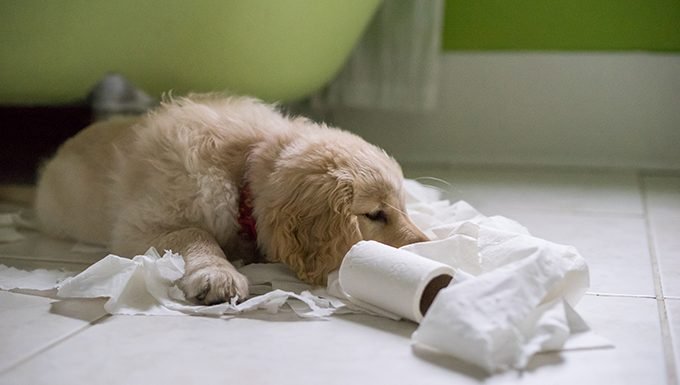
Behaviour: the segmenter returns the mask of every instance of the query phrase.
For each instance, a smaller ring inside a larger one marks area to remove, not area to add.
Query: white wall
[[[611,167],[680,168],[680,55],[636,53],[449,53],[442,56],[439,108],[429,113],[417,114],[389,111],[342,109],[333,111],[333,120],[336,125],[355,132],[386,149],[401,161],[407,163],[483,163],[600,166]]]

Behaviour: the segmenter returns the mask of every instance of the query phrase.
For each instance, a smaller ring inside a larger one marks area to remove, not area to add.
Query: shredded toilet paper
[[[130,259],[113,255],[109,255],[83,272],[58,284],[57,295],[62,298],[86,298],[109,297],[104,306],[106,311],[112,314],[137,315],[179,315],[183,314],[212,316],[233,315],[260,309],[275,313],[290,299],[297,299],[306,305],[307,311],[297,306],[292,307],[300,317],[324,317],[332,314],[334,308],[327,306],[327,301],[315,298],[307,291],[303,291],[299,294],[277,288],[271,289],[264,294],[255,296],[241,303],[235,298],[230,302],[210,306],[196,305],[188,302],[175,283],[184,275],[184,259],[178,254],[167,251],[161,257],[154,248],[150,248],[145,255],[140,255]],[[255,273],[250,281],[256,285],[262,284]],[[264,270],[276,273],[277,269],[273,269],[263,266]]]
[[[401,249],[450,267],[454,276],[452,283],[440,291],[423,317],[410,317],[421,323],[412,338],[413,343],[424,345],[486,369],[490,372],[524,367],[536,352],[562,350],[573,347],[582,349],[609,346],[609,342],[593,335],[574,307],[589,286],[588,269],[584,259],[573,247],[560,245],[531,236],[527,229],[509,218],[484,216],[464,201],[453,203],[441,199],[438,191],[408,179],[405,184],[409,214],[417,225],[430,237],[431,241],[406,246]],[[256,264],[239,267],[239,271],[249,278],[251,297],[240,303],[236,301],[210,306],[200,306],[187,301],[175,282],[184,274],[184,261],[180,255],[167,251],[161,256],[151,248],[147,253],[130,259],[110,254],[78,275],[42,270],[26,272],[0,265],[0,289],[9,290],[16,288],[41,290],[58,289],[57,294],[61,298],[108,297],[105,308],[110,314],[233,316],[250,311],[261,310],[274,313],[287,308],[308,319],[351,312],[366,312],[395,319],[400,317],[377,303],[361,306],[349,300],[347,294],[357,287],[342,287],[337,270],[329,275],[327,288],[313,288],[297,279],[287,266],[279,264]],[[11,226],[17,218],[0,216],[0,229],[16,230]],[[378,296],[379,301],[389,301],[389,296]]]
[[[574,247],[561,245],[531,236],[527,229],[515,221],[500,216],[488,217],[482,215],[463,200],[452,205],[445,201],[428,202],[415,195],[409,212],[423,229],[430,235],[432,241],[404,246],[403,249],[454,267],[459,274],[451,285],[440,291],[411,339],[416,344],[422,344],[481,367],[491,372],[514,368],[524,368],[532,356],[538,352],[563,350],[572,336],[583,343],[570,346],[597,348],[612,346],[608,341],[590,332],[588,326],[573,308],[589,287],[589,272],[585,260]]]
[[[572,308],[583,294],[588,284],[588,271],[584,261],[573,248],[554,244],[527,235],[508,232],[487,226],[467,225],[466,233],[452,236],[436,245],[461,261],[460,265],[470,266],[471,258],[478,257],[473,270],[477,277],[450,286],[440,291],[413,338],[414,342],[424,344],[483,367],[489,371],[524,367],[532,355],[540,351],[559,350],[572,333],[588,331]],[[475,241],[478,251],[475,255],[465,256],[462,251],[468,248],[463,244]],[[433,253],[433,245],[415,246],[410,249],[427,248],[427,253]]]
[[[61,281],[74,275],[74,272],[66,271],[39,269],[27,271],[10,267],[4,265],[0,265],[0,290],[8,290],[21,289],[43,291],[53,290]]]

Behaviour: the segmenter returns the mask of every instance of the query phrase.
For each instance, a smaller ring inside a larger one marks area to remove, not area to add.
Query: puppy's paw
[[[226,302],[237,296],[239,300],[244,300],[248,295],[248,282],[246,277],[230,266],[220,265],[204,267],[194,271],[187,271],[178,283],[178,287],[183,291],[187,299],[194,300],[203,304],[210,305]]]

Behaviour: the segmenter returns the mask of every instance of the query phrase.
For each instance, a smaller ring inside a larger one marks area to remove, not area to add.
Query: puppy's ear
[[[328,273],[338,268],[345,254],[353,244],[362,239],[356,217],[350,212],[353,196],[352,178],[333,172],[325,173],[299,173],[285,182],[287,188],[280,190],[279,202],[268,218],[271,231],[268,248],[269,258],[286,263],[295,271],[300,279],[313,284],[324,284]]]

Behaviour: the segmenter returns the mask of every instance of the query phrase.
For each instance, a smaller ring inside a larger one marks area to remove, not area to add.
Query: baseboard
[[[439,105],[434,111],[419,113],[357,109],[335,109],[332,114],[334,123],[361,135],[371,142],[381,145],[400,160],[412,163],[528,164],[654,169],[680,169],[680,54],[625,53],[523,52],[446,53],[442,57]]]

